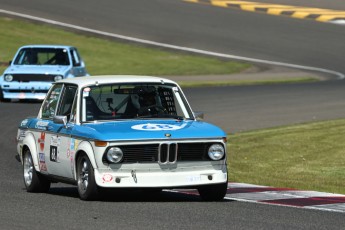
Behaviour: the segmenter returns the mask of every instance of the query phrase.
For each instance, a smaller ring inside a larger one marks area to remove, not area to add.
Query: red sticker
[[[110,174],[104,174],[102,180],[103,178],[103,183],[108,183],[112,181],[113,180],[113,176]]]
[[[43,152],[44,150],[45,135],[45,133],[43,132],[41,132],[41,135],[39,139],[38,138],[38,142],[40,146],[40,152]]]

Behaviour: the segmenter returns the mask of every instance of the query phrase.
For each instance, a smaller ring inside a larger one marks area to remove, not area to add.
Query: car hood
[[[218,127],[208,123],[199,121],[190,120],[186,121],[168,120],[138,120],[132,121],[122,121],[86,124],[79,126],[75,126],[73,133],[73,135],[97,140],[110,141],[135,140],[164,139],[176,139],[218,138],[225,137],[226,133]]]
[[[64,75],[68,70],[70,67],[69,66],[49,65],[13,65],[15,66],[11,66],[6,69],[5,74],[52,74]]]

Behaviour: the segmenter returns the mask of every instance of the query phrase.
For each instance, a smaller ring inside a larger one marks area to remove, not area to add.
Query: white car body
[[[216,126],[197,120],[188,103],[180,87],[174,82],[164,78],[140,76],[96,76],[61,80],[53,85],[41,107],[37,117],[23,120],[18,130],[17,138],[18,142],[17,151],[24,168],[24,180],[28,191],[48,191],[50,182],[64,182],[78,185],[78,189],[81,199],[87,200],[93,199],[101,188],[197,188],[202,197],[206,200],[220,200],[224,197],[227,187],[226,134]],[[147,102],[150,95],[155,98],[153,106],[146,107],[142,104]],[[135,113],[127,114],[129,107],[134,105]],[[98,108],[92,108],[96,103]],[[112,161],[120,159],[119,163]],[[35,187],[36,181],[40,186]],[[87,179],[84,172],[87,171]]]

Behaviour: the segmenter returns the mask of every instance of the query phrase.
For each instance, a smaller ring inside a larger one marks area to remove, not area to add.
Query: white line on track
[[[267,186],[258,185],[243,183],[230,182],[228,185],[228,192],[224,198],[224,200],[233,201],[262,204],[267,205],[287,207],[303,209],[308,209],[341,213],[345,213],[345,205],[344,201],[345,195],[331,193],[312,191],[283,188],[280,189]],[[166,192],[180,193],[192,195],[198,195],[198,192],[194,189],[175,189],[173,190],[167,189],[162,190]],[[295,199],[301,199],[300,203],[296,203]],[[281,203],[280,200],[286,201]],[[288,202],[292,200],[292,204]]]
[[[339,79],[345,79],[345,75],[339,72],[331,70],[320,68],[280,62],[251,58],[233,55],[203,50],[174,45],[147,40],[106,32],[93,29],[70,24],[48,19],[38,17],[6,10],[0,9],[0,13],[28,19],[69,28],[76,30],[87,32],[110,37],[143,44],[172,49],[194,53],[199,54],[217,57],[251,62],[258,63],[280,66],[284,67],[295,68],[308,71],[315,71],[328,74],[335,75]]]
[[[318,206],[317,205],[315,206],[295,206],[280,204],[279,204],[261,203],[255,200],[241,199],[228,197],[224,197],[225,200],[243,202],[250,203],[254,203],[267,205],[276,206],[293,208],[302,209],[308,209],[315,210],[332,212],[337,213],[345,213],[345,210],[338,209],[334,209],[332,206],[329,208],[326,206],[323,207],[322,205]]]

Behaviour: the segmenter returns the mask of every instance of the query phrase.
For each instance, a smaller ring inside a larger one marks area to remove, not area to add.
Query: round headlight
[[[208,153],[209,157],[213,160],[219,160],[223,158],[225,153],[225,151],[222,145],[220,144],[215,144],[211,145],[208,151]]]
[[[113,147],[109,149],[106,154],[107,160],[112,163],[119,163],[123,158],[123,153],[121,149],[117,147]]]
[[[56,75],[54,78],[54,80],[55,82],[63,79],[63,77],[59,75]]]
[[[13,76],[11,74],[7,74],[4,76],[4,80],[8,82],[11,82],[13,80]]]

